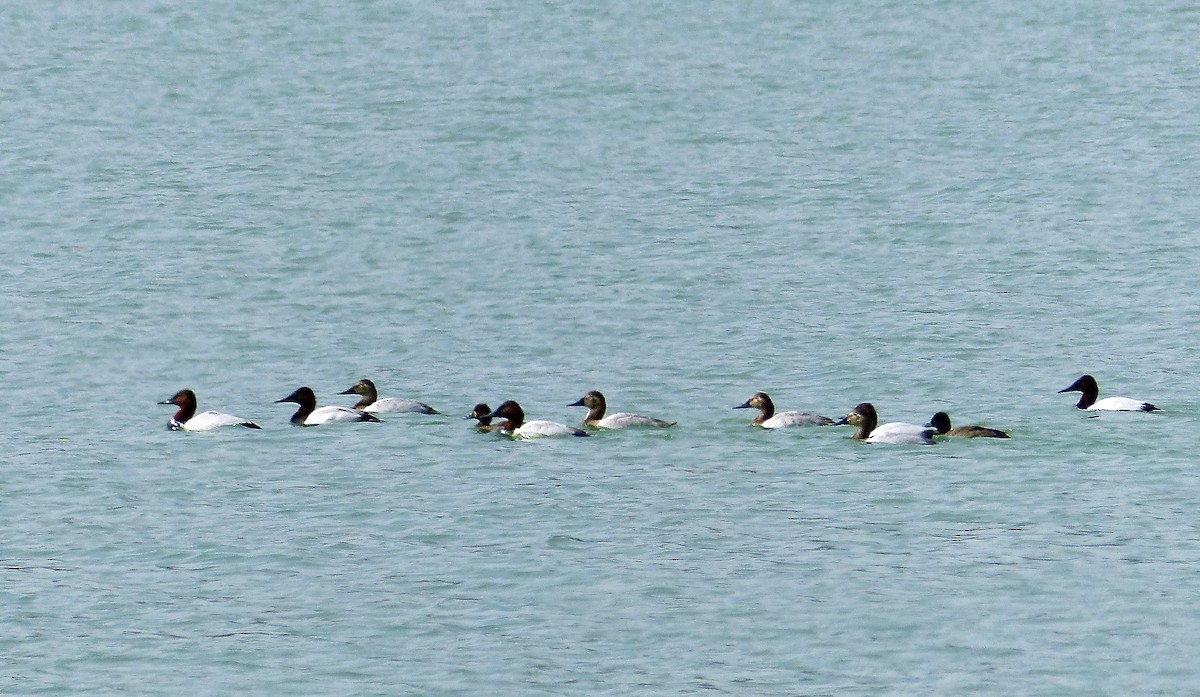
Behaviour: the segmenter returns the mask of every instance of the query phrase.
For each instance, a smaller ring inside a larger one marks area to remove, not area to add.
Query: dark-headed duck
[[[502,424],[492,424],[491,410],[490,406],[485,403],[479,403],[473,408],[471,412],[464,417],[466,419],[475,419],[477,422],[476,427],[479,431],[488,432],[499,430]]]
[[[1084,374],[1067,388],[1061,389],[1058,393],[1075,392],[1083,393],[1075,406],[1080,409],[1092,411],[1137,411],[1152,412],[1161,410],[1153,404],[1144,401],[1123,397],[1109,397],[1097,400],[1099,392],[1098,384],[1094,377]]]
[[[252,429],[261,429],[261,427],[253,422],[239,417],[214,411],[206,411],[196,415],[197,401],[195,393],[188,388],[177,392],[172,398],[158,402],[180,407],[167,425],[170,430],[199,431],[205,431],[214,430],[221,427],[234,425]]]
[[[380,422],[381,420],[369,413],[337,406],[326,406],[318,408],[314,392],[308,387],[300,387],[288,396],[275,402],[278,403],[294,403],[300,406],[290,419],[291,423],[298,425],[309,426],[336,423],[359,422],[365,421],[372,422]]]
[[[956,427],[952,428],[949,415],[945,412],[937,412],[932,417],[927,425],[936,430],[936,435],[943,436],[970,438],[984,437],[995,438],[1009,438],[1010,436],[1005,432],[997,429],[976,425]]]

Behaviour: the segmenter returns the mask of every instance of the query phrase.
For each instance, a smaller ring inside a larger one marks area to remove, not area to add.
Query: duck
[[[996,429],[975,425],[952,428],[949,414],[939,411],[932,416],[927,426],[933,428],[938,436],[960,437],[967,438],[985,437],[996,438],[1011,438],[1006,432]]]
[[[899,422],[894,422],[878,425],[877,412],[871,403],[861,403],[836,423],[840,425],[849,424],[858,426],[853,439],[870,443],[915,444],[931,445],[935,442],[932,437],[934,428]]]
[[[770,429],[799,426],[824,425],[831,425],[835,423],[831,418],[806,412],[788,411],[776,414],[773,402],[765,392],[758,392],[748,400],[733,409],[757,408],[760,412],[751,424]]]
[[[584,426],[601,429],[616,429],[645,426],[650,427],[669,427],[674,426],[676,422],[670,422],[639,414],[621,412],[605,416],[606,402],[604,395],[600,392],[594,390],[589,392],[577,401],[567,406],[585,406],[590,410],[584,420]]]
[[[290,420],[293,425],[312,426],[326,424],[356,422],[382,422],[379,418],[370,413],[338,406],[326,406],[318,408],[315,393],[308,386],[298,388],[292,393],[286,397],[276,401],[276,403],[296,403],[300,408],[294,413]]]
[[[1103,399],[1097,399],[1099,392],[1098,383],[1092,375],[1084,374],[1068,387],[1058,391],[1058,393],[1075,392],[1083,393],[1075,406],[1080,409],[1091,411],[1137,411],[1148,412],[1163,411],[1152,403],[1124,397],[1107,397]]]
[[[355,410],[371,413],[408,413],[439,414],[439,412],[427,404],[413,400],[389,397],[380,399],[377,395],[376,385],[370,380],[365,378],[360,380],[339,395],[359,394],[362,398],[353,406]]]
[[[195,393],[189,389],[183,389],[170,398],[159,402],[157,404],[178,406],[179,408],[168,423],[169,430],[177,431],[181,430],[195,432],[214,430],[221,427],[234,425],[252,429],[262,429],[259,425],[247,419],[215,411],[206,411],[196,415],[197,401]]]
[[[544,420],[526,421],[523,410],[516,401],[509,400],[504,402],[494,411],[484,416],[484,418],[505,418],[506,422],[500,425],[498,431],[515,439],[524,439],[543,436],[568,436],[585,437],[590,435],[585,431],[559,423]]]
[[[476,429],[482,432],[491,432],[501,429],[501,424],[491,424],[492,418],[490,415],[492,411],[491,407],[485,403],[480,403],[475,405],[471,412],[464,417],[464,419],[473,419],[477,420]]]

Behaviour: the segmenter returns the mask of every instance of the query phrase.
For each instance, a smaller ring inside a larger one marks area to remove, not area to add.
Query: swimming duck
[[[670,422],[639,414],[627,413],[617,413],[605,416],[606,408],[606,401],[604,395],[598,391],[590,391],[577,401],[567,406],[585,406],[590,410],[584,420],[584,424],[589,427],[604,429],[616,429],[639,426],[660,427],[669,427],[675,425],[675,422]]]
[[[500,425],[499,432],[515,439],[543,436],[573,436],[584,437],[590,435],[586,432],[566,425],[548,421],[538,420],[526,422],[524,412],[518,403],[512,400],[503,402],[496,410],[484,416],[487,418],[505,418],[506,422]]]
[[[253,422],[239,417],[214,411],[206,411],[196,415],[197,401],[195,393],[189,389],[185,389],[178,392],[169,399],[158,402],[158,404],[173,405],[180,407],[172,417],[168,425],[169,430],[180,430],[196,432],[214,430],[223,426],[235,425],[253,429],[261,429],[261,427]]]
[[[492,424],[491,410],[490,406],[485,403],[480,403],[475,406],[471,412],[464,417],[466,419],[473,419],[477,420],[476,428],[480,431],[485,432],[489,432],[501,429],[502,424]]]
[[[996,429],[975,425],[952,428],[950,418],[946,412],[937,412],[933,416],[927,426],[935,429],[936,435],[969,438],[983,437],[998,438],[1010,438],[1006,432]]]
[[[362,397],[352,408],[361,411],[371,413],[411,413],[436,414],[440,413],[428,405],[418,401],[399,398],[378,398],[375,384],[370,380],[365,378],[360,380],[351,387],[339,394],[344,395],[357,394]]]
[[[758,392],[743,404],[734,407],[734,409],[756,408],[761,412],[751,423],[769,429],[798,426],[823,425],[831,425],[835,422],[827,417],[805,412],[789,411],[776,414],[773,402],[765,392]]]
[[[315,393],[308,387],[300,387],[288,396],[275,402],[278,403],[294,403],[299,405],[299,409],[294,413],[290,420],[292,424],[307,426],[336,423],[369,421],[370,422],[382,421],[370,413],[338,406],[326,406],[317,408]]]
[[[1151,403],[1124,397],[1108,397],[1097,400],[1099,390],[1097,381],[1090,375],[1084,374],[1068,387],[1058,391],[1059,393],[1074,392],[1082,392],[1081,397],[1075,406],[1080,409],[1092,411],[1137,411],[1152,412],[1161,410]]]
[[[934,444],[932,437],[935,429],[908,423],[894,422],[878,425],[878,418],[875,409],[871,403],[861,403],[836,423],[840,425],[847,424],[857,425],[857,430],[853,438],[871,443],[912,444]]]

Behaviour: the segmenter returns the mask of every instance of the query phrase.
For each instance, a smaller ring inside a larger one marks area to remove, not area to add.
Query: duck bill
[[[746,402],[737,406],[733,407],[733,409],[737,409],[752,408],[750,403],[751,402],[747,401]]]
[[[834,422],[833,425],[849,425],[850,423],[847,416],[846,418],[845,416],[840,419]]]
[[[571,407],[580,406],[586,406],[583,398],[581,398],[575,402],[571,403],[566,406],[573,406]]]
[[[1058,393],[1065,393],[1075,391],[1077,391],[1077,387],[1073,384],[1072,386],[1059,390]]]
[[[158,401],[157,404],[162,405],[174,405],[174,401],[171,399],[164,399],[166,400]]]

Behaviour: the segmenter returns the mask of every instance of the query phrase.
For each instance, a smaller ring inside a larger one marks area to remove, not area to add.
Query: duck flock
[[[815,426],[852,425],[857,427],[853,439],[871,443],[912,444],[932,444],[943,438],[1010,438],[1006,431],[979,425],[953,427],[947,412],[936,412],[926,425],[895,422],[879,424],[877,412],[870,402],[861,403],[839,420],[802,411],[776,412],[773,401],[765,392],[759,392],[733,409],[757,409],[759,414],[750,422],[755,426],[768,429]],[[494,409],[480,402],[464,418],[475,420],[477,431],[497,433],[515,439],[562,436],[586,437],[589,430],[638,427],[665,428],[675,426],[676,422],[628,412],[608,414],[605,396],[600,391],[591,391],[569,406],[587,407],[588,411],[580,428],[545,420],[526,420],[524,412],[516,401],[506,401]],[[379,414],[407,413],[440,414],[437,410],[420,401],[393,397],[379,398],[375,384],[370,379],[363,379],[338,394],[359,396],[359,401],[351,407],[333,406],[318,407],[315,394],[310,387],[301,387],[275,403],[293,403],[299,406],[289,421],[294,425],[307,426],[362,422],[381,422]],[[179,407],[167,425],[170,430],[191,431],[210,431],[226,426],[262,429],[256,422],[216,411],[197,412],[197,397],[191,389],[184,389],[160,403]],[[1058,393],[1079,392],[1081,396],[1075,407],[1090,411],[1162,411],[1152,403],[1125,397],[1099,398],[1099,387],[1094,377],[1085,374]]]

